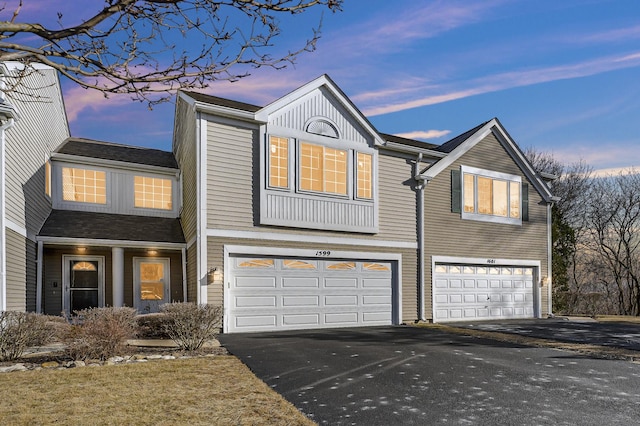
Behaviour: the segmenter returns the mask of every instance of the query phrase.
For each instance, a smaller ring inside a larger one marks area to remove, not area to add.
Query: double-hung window
[[[457,197],[461,195],[462,203],[461,215],[463,219],[467,219],[514,224],[519,224],[524,220],[528,220],[528,206],[527,185],[523,183],[520,176],[463,166],[459,172],[452,174],[452,187],[461,186],[461,194],[453,196]],[[459,179],[463,180],[461,185]],[[453,200],[455,206],[456,200]]]

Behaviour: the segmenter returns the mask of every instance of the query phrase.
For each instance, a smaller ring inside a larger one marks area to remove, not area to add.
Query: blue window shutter
[[[456,213],[460,213],[461,211],[462,196],[461,185],[461,170],[451,170],[451,212]]]
[[[525,221],[529,221],[529,203],[528,184],[523,182],[521,186],[522,196],[522,220]]]

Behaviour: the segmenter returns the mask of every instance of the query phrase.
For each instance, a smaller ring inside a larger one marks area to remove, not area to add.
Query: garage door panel
[[[325,306],[357,306],[358,300],[358,295],[341,295],[339,296],[325,296]]]
[[[345,313],[335,313],[325,314],[325,323],[328,324],[354,324],[354,325],[358,323],[358,312],[347,312]]]
[[[246,316],[235,316],[235,322],[236,328],[240,329],[247,328],[261,328],[274,327],[276,324],[276,315],[250,315]]]
[[[276,297],[270,296],[244,296],[235,298],[235,306],[240,308],[249,307],[276,307]]]
[[[362,287],[365,288],[382,288],[389,289],[390,291],[389,284],[390,276],[386,278],[363,278],[362,281]]]
[[[457,265],[435,264],[433,281],[434,321],[450,321],[470,319],[515,318],[534,317],[534,304],[533,283],[534,269],[518,267],[487,267],[476,265]]]
[[[331,278],[326,278],[324,282],[324,287],[341,288],[357,288],[357,279],[351,279]]]
[[[368,295],[370,296],[364,295],[366,296],[362,296],[362,302],[363,306],[374,305],[378,305],[389,306],[390,308],[390,295]]]
[[[235,280],[235,287],[240,288],[276,288],[276,282],[275,278],[267,277],[237,277]]]
[[[316,326],[320,324],[320,316],[317,314],[289,314],[285,315],[282,315],[282,326]]]
[[[282,288],[290,288],[292,289],[297,288],[319,288],[319,278],[297,277],[282,277]]]
[[[298,307],[302,306],[311,307],[315,307],[319,306],[319,296],[282,296],[282,307]]]

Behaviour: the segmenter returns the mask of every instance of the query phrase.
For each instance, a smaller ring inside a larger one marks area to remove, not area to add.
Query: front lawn
[[[230,356],[216,356],[97,367],[81,367],[63,370],[40,370],[0,374],[0,424],[23,425],[42,424],[101,424],[172,425],[176,424],[239,425],[267,424],[272,425],[314,425],[279,395],[258,379],[237,358]]]

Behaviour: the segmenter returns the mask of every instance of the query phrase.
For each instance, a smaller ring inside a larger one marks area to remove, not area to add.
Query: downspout
[[[5,218],[6,211],[5,204],[6,200],[5,193],[5,173],[6,169],[5,158],[5,143],[6,141],[5,132],[9,129],[14,126],[15,122],[14,118],[10,118],[0,126],[1,135],[0,136],[0,312],[6,311],[6,237],[5,233],[6,229]]]
[[[426,321],[425,308],[425,294],[424,247],[424,189],[427,182],[419,173],[420,164],[422,160],[423,154],[419,153],[415,163],[414,178],[418,183],[416,188],[417,192],[417,240],[418,248],[417,252],[418,258],[418,287],[419,301],[418,305],[419,319],[421,321]]]
[[[553,242],[552,237],[552,203],[547,203],[547,236],[548,244],[547,242],[548,268],[547,279],[546,286],[547,284],[548,309],[547,313],[549,317],[553,317],[552,306],[552,264],[552,246]]]

